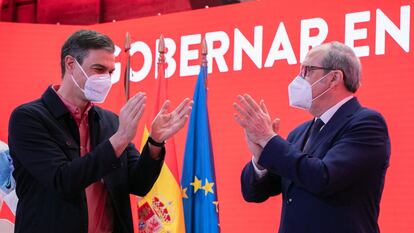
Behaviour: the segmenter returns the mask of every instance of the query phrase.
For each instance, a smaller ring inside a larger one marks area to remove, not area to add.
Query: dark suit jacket
[[[159,175],[165,154],[164,148],[160,160],[154,160],[150,158],[147,145],[140,156],[133,144],[129,144],[121,156],[117,158],[109,139],[118,129],[118,117],[113,113],[96,106],[92,107],[89,113],[89,121],[91,144],[91,152],[80,158],[79,137],[79,130],[70,113],[53,89],[49,87],[40,99],[23,105],[15,109],[11,116],[9,124],[9,146],[15,169],[14,174],[17,183],[16,190],[19,200],[16,213],[15,228],[15,233],[29,232],[78,233],[87,232],[88,226],[88,218],[85,189],[89,185],[103,178],[114,212],[114,232],[133,232],[129,193],[144,196],[150,190]]]
[[[315,140],[306,152],[301,152],[312,121],[304,123],[291,132],[286,141],[279,136],[273,137],[265,147],[258,162],[262,166],[269,171],[265,177],[258,179],[250,161],[245,167],[241,177],[243,198],[248,202],[262,202],[272,196],[282,193],[283,201],[279,233],[378,233],[379,229],[377,222],[379,211],[379,205],[384,183],[385,174],[389,164],[390,144],[386,123],[381,115],[375,111],[362,107],[355,97],[341,106],[328,123],[324,126]]]

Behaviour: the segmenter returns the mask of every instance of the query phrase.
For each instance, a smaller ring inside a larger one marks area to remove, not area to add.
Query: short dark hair
[[[109,52],[114,53],[115,49],[113,41],[106,35],[100,33],[96,31],[90,30],[79,30],[72,34],[65,42],[62,47],[61,52],[61,65],[62,79],[65,72],[65,58],[68,54],[73,57],[82,65],[84,57],[88,55],[89,49],[103,49]]]

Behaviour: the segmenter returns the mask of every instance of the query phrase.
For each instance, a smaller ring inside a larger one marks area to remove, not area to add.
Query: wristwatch
[[[158,142],[154,140],[150,135],[148,138],[148,142],[152,144],[153,146],[162,147],[165,145],[165,141],[161,142]]]

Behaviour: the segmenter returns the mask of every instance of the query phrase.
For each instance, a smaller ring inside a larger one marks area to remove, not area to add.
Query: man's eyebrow
[[[99,64],[92,64],[91,67],[105,69],[107,69],[107,67],[103,65]]]
[[[91,68],[92,66],[92,68],[96,68],[104,70],[110,69],[109,68],[101,64],[92,64]],[[115,68],[112,69],[108,71],[111,73],[114,72]]]

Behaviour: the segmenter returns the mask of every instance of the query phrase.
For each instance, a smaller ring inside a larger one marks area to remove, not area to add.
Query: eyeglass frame
[[[344,71],[342,69],[338,69],[323,67],[307,65],[301,65],[301,66],[299,74],[302,78],[308,77],[307,76],[309,73],[309,71],[320,69],[325,70],[331,71],[336,70],[338,70],[342,72],[345,81],[346,77]]]

